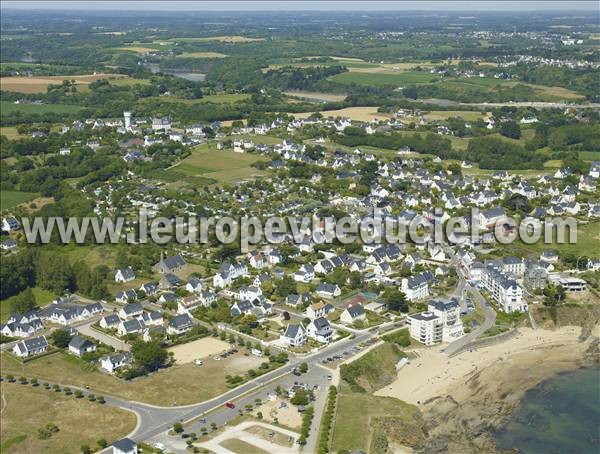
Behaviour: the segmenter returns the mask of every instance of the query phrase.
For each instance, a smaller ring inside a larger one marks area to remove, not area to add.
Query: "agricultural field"
[[[0,368],[2,374],[24,375],[54,382],[81,387],[88,385],[96,394],[104,393],[159,406],[182,405],[200,402],[214,397],[228,390],[225,378],[228,375],[242,374],[249,369],[258,367],[263,360],[253,356],[244,357],[241,353],[220,361],[208,360],[200,367],[190,363],[172,366],[149,376],[133,381],[124,381],[99,371],[93,366],[79,358],[60,352],[32,360],[23,365],[3,351]],[[180,385],[186,382],[186,386]]]
[[[157,50],[157,49],[152,48],[148,47],[134,46],[129,46],[125,47],[121,47],[115,48],[115,50],[126,51],[143,54],[153,52]]]
[[[407,71],[392,74],[384,73],[367,73],[349,72],[337,74],[329,78],[331,81],[346,85],[355,84],[362,85],[377,86],[394,85],[403,86],[424,83],[429,83],[438,81],[441,78],[437,75],[431,74],[427,72],[415,71]]]
[[[222,35],[224,36],[201,37],[187,38],[189,37],[178,38],[174,38],[167,41],[174,42],[204,42],[217,41],[227,43],[244,43],[260,41],[264,41],[264,38],[256,38],[246,37],[238,35]]]
[[[489,112],[483,113],[476,111],[432,111],[422,115],[429,121],[435,121],[446,120],[452,117],[460,117],[467,121],[474,121],[486,118],[490,115]]]
[[[337,94],[318,92],[294,91],[286,91],[282,93],[287,96],[300,98],[309,100],[313,101],[326,102],[331,102],[344,101],[347,95],[341,94]]]
[[[65,104],[15,104],[9,101],[0,101],[0,109],[3,115],[7,115],[18,111],[26,113],[52,113],[67,114],[74,113],[82,109],[81,106]]]
[[[21,77],[4,77],[0,78],[0,89],[6,91],[11,91],[23,93],[46,93],[48,85],[55,84],[61,84],[63,80],[75,80],[76,86],[83,86],[102,79],[125,79],[127,76],[120,74],[90,74],[86,75],[75,75],[53,76]]]
[[[29,385],[2,383],[0,388],[2,396],[0,451],[4,453],[77,453],[82,451],[78,448],[83,445],[97,446],[97,440],[104,439],[109,443],[124,437],[136,427],[136,416],[131,412],[67,395],[39,387],[35,388]],[[45,428],[49,423],[60,429],[46,438],[40,437],[38,430]]]
[[[181,54],[177,55],[177,58],[223,58],[228,56],[222,53],[206,51],[205,52],[199,51],[197,52],[185,52]]]
[[[376,119],[380,120],[388,118],[392,115],[376,111],[378,107],[374,106],[375,107],[353,107],[335,110],[325,111],[320,111],[324,118],[331,117],[347,117],[356,121],[372,121]],[[304,113],[288,113],[292,115],[296,118],[308,118],[315,112],[306,112]]]
[[[40,195],[36,193],[15,191],[4,190],[0,190],[0,209],[3,210],[14,207],[18,205],[32,200]]]

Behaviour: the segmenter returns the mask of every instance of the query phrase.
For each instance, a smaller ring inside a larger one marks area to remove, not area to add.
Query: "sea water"
[[[527,391],[522,400],[505,425],[494,434],[498,448],[503,449],[517,449],[519,453],[532,454],[552,453],[561,454],[571,453],[592,454],[600,453],[600,367],[582,369],[572,372],[560,374],[543,382],[532,390]]]

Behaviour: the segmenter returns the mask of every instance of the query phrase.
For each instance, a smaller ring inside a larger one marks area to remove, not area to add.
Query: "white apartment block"
[[[413,338],[425,345],[433,345],[442,342],[443,336],[443,323],[441,318],[430,312],[421,312],[407,317],[407,322],[409,325],[409,332],[412,338]]]
[[[491,266],[487,266],[482,273],[482,282],[487,290],[506,313],[519,312],[527,312],[527,305],[523,298],[523,290],[512,275],[503,272]]]
[[[428,303],[428,311],[440,318],[443,327],[442,332],[442,342],[451,342],[461,337],[465,334],[464,331],[463,323],[460,317],[461,310],[458,302],[455,298],[448,300],[437,299],[439,300],[433,300]]]

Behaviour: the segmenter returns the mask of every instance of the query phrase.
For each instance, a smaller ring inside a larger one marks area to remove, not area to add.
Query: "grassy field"
[[[46,305],[56,298],[56,295],[46,290],[36,287],[32,288],[32,290],[36,302],[40,307]],[[16,297],[11,297],[0,301],[0,322],[5,322],[10,315],[10,309],[11,301]]]
[[[399,72],[394,74],[380,73],[369,73],[349,72],[338,74],[329,78],[329,80],[346,85],[354,84],[375,86],[394,85],[404,86],[413,84],[434,82],[439,80],[439,76],[427,72],[413,71]]]
[[[527,244],[520,241],[515,241],[509,244],[499,246],[502,254],[527,256],[532,255],[538,255],[545,250],[555,250],[560,254],[570,253],[579,256],[596,258],[600,257],[600,222],[596,221],[585,225],[578,225],[577,234],[577,242],[571,245],[567,242],[560,244],[556,242],[556,235],[554,235],[552,243],[546,244],[543,236],[535,244]],[[568,232],[565,236],[566,241],[568,241]]]
[[[88,84],[101,79],[109,79],[126,78],[127,76],[119,74],[90,74],[86,75],[75,75],[53,76],[21,77],[22,76],[6,77],[0,78],[0,89],[6,91],[13,91],[23,93],[45,93],[49,84],[61,84],[63,80],[75,80],[76,85],[81,86]]]
[[[2,210],[11,208],[18,205],[29,201],[34,199],[40,195],[36,193],[15,191],[0,190],[0,209]]]
[[[396,365],[399,359],[405,355],[396,344],[387,342],[377,347],[355,361],[341,366],[340,371],[341,378],[353,388],[366,390],[368,392],[373,392],[393,382],[396,378]]]
[[[241,374],[251,368],[257,368],[262,360],[253,356],[247,357],[240,354],[221,361],[206,360],[203,366],[199,367],[191,363],[176,365],[147,377],[130,382],[124,381],[98,371],[95,367],[76,357],[61,353],[57,353],[28,362],[22,365],[7,353],[2,353],[0,368],[2,374],[24,375],[67,385],[88,386],[97,394],[103,393],[161,406],[187,405],[210,399],[228,390],[225,379],[226,375]]]
[[[28,104],[14,104],[13,102],[5,101],[0,101],[0,110],[3,115],[8,115],[18,111],[25,113],[49,113],[68,114],[76,112],[82,109],[82,106],[63,104],[44,104],[40,105]]]
[[[149,85],[150,83],[151,82],[147,79],[129,78],[124,78],[120,79],[115,79],[110,81],[111,85],[121,86],[131,86],[139,84],[142,85]]]
[[[18,132],[16,127],[0,127],[0,135],[2,135],[6,136],[9,140],[13,140],[21,138],[26,136],[21,136]]]
[[[213,179],[219,182],[227,182],[244,179],[256,175],[261,175],[264,173],[250,165],[260,160],[264,160],[264,158],[253,154],[243,153],[237,153],[230,151],[217,151],[214,144],[197,146],[190,156],[168,170],[187,176],[198,176]],[[255,138],[258,143],[261,138]]]
[[[147,53],[156,51],[157,49],[152,48],[148,47],[134,46],[127,46],[125,47],[119,47],[115,48],[115,50],[126,51],[128,51],[136,53]]]
[[[579,158],[585,161],[600,161],[600,152],[596,151],[580,151],[579,154]]]
[[[237,439],[226,439],[228,440],[220,441],[219,445],[237,454],[268,454],[268,452],[253,445],[244,441]]]
[[[378,397],[366,394],[352,393],[342,390],[339,395],[336,415],[332,435],[332,452],[361,450],[365,452],[377,452],[371,448],[374,435],[383,436],[390,442],[394,442],[402,444],[421,441],[423,437],[421,417],[418,408],[394,398]]]
[[[1,383],[2,400],[0,450],[3,453],[79,453],[82,445],[97,447],[97,441],[104,438],[109,444],[123,437],[134,429],[136,424],[136,416],[131,412],[67,395],[40,387],[34,388],[28,385]],[[44,439],[38,438],[38,429],[43,428],[50,423],[57,426],[59,431]]]

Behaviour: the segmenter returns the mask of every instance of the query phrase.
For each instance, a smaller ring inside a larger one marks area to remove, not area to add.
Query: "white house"
[[[332,335],[332,329],[330,324],[328,320],[323,317],[312,320],[307,327],[308,338],[309,337],[319,342],[326,343],[330,342]]]
[[[76,335],[71,340],[68,345],[68,349],[70,353],[72,353],[77,356],[81,357],[84,353],[92,352],[96,350],[96,345],[89,340],[83,337]]]
[[[352,324],[355,322],[364,321],[366,318],[366,313],[361,303],[357,303],[348,306],[342,313],[340,316],[340,321],[345,324]]]
[[[23,340],[14,345],[12,350],[15,355],[21,357],[26,357],[40,354],[46,351],[48,347],[48,343],[45,336],[41,336],[37,337]]]
[[[132,268],[128,267],[129,268],[122,269],[118,269],[115,274],[114,278],[115,282],[124,283],[129,282],[135,279],[135,274]]]
[[[287,327],[285,332],[281,335],[281,339],[282,343],[291,347],[297,347],[301,346],[305,344],[307,340],[307,333],[305,329],[302,324],[289,324]]]
[[[100,361],[102,369],[110,373],[114,373],[118,369],[130,363],[131,357],[129,353],[123,352],[113,354],[103,357]]]

